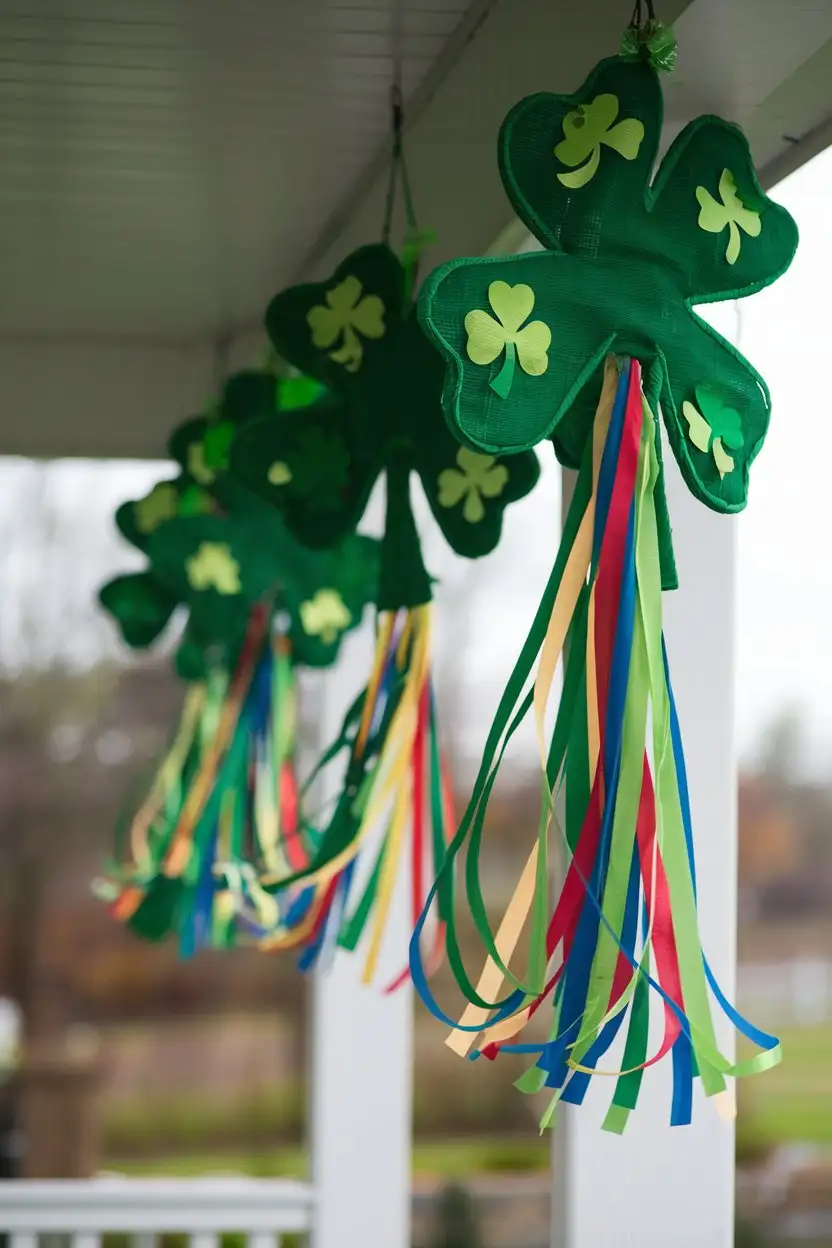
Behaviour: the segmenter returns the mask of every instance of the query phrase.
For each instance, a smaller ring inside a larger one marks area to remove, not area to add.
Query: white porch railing
[[[314,1194],[311,1185],[289,1180],[252,1180],[232,1178],[209,1178],[189,1180],[100,1178],[88,1181],[63,1180],[7,1182],[0,1184],[0,1231],[10,1235],[10,1248],[38,1248],[39,1235],[69,1235],[73,1248],[101,1248],[102,1237],[109,1232],[131,1236],[133,1248],[153,1248],[161,1233],[186,1233],[192,1248],[218,1248],[222,1232],[245,1235],[249,1248],[280,1248],[287,1233],[306,1235],[311,1231],[314,1211]]]

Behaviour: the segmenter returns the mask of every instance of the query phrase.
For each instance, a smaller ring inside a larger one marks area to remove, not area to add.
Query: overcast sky
[[[798,219],[802,245],[791,271],[772,288],[742,304],[740,347],[765,376],[773,396],[773,418],[766,446],[753,467],[749,507],[739,521],[739,628],[737,698],[740,744],[746,757],[753,750],[762,727],[783,709],[794,708],[806,718],[813,770],[832,771],[832,628],[832,561],[827,544],[832,442],[828,394],[823,371],[829,357],[829,286],[832,275],[832,233],[828,225],[832,188],[832,154],[826,152],[783,184],[775,194]],[[68,461],[47,466],[0,458],[0,664],[16,665],[29,653],[42,661],[57,653],[85,663],[116,647],[108,623],[94,612],[94,593],[102,580],[142,562],[114,533],[111,516],[119,501],[138,496],[169,471],[165,465]],[[476,754],[550,569],[557,540],[559,477],[549,453],[539,489],[522,504],[510,508],[503,543],[496,554],[472,566],[450,556],[427,517],[423,517],[429,567],[441,580],[437,613],[438,673],[460,673],[465,745]],[[361,674],[355,648],[338,683],[345,695]],[[723,332],[731,332],[737,319],[733,307],[722,307],[715,318]],[[189,414],[171,412],[171,426]],[[376,499],[371,511],[371,527],[379,512]]]

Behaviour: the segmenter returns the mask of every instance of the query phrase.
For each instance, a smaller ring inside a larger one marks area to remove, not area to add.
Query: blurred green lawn
[[[782,1044],[783,1056],[781,1064],[769,1072],[739,1082],[739,1131],[743,1141],[764,1146],[795,1142],[832,1145],[832,1024],[808,1028],[789,1028],[778,1031]],[[741,1056],[748,1056],[753,1051],[744,1045],[740,1050]]]
[[[447,1178],[461,1178],[474,1173],[527,1172],[547,1169],[549,1162],[549,1138],[531,1141],[506,1139],[446,1141],[416,1145],[413,1160],[414,1175]],[[148,1177],[191,1177],[207,1174],[242,1174],[253,1177],[287,1177],[304,1178],[307,1174],[307,1153],[299,1148],[286,1148],[267,1152],[198,1155],[120,1163],[114,1168],[125,1175]]]
[[[111,1126],[112,1143],[116,1145],[105,1162],[107,1168],[131,1175],[193,1176],[206,1173],[231,1173],[262,1177],[304,1177],[307,1165],[306,1151],[287,1142],[270,1147],[269,1140],[279,1140],[281,1127],[294,1130],[303,1114],[297,1096],[276,1092],[271,1104],[260,1100],[256,1116],[241,1105],[233,1115],[240,1130],[238,1137],[222,1140],[221,1121],[209,1122],[213,1117],[229,1119],[229,1108],[194,1115],[194,1107],[182,1106],[178,1115],[168,1101],[164,1127],[148,1105],[140,1117],[122,1114]],[[786,1143],[810,1143],[832,1146],[832,1025],[802,1029],[788,1028],[781,1033],[784,1061],[770,1072],[739,1082],[738,1158],[750,1160],[774,1146]],[[413,1166],[416,1175],[456,1178],[474,1173],[525,1172],[545,1169],[549,1163],[549,1137],[526,1139],[484,1132],[476,1138],[416,1142]],[[740,1046],[740,1056],[749,1056],[751,1048]],[[243,1136],[251,1142],[247,1148],[240,1143]]]

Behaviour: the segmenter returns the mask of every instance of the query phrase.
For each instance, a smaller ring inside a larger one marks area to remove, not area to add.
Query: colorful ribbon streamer
[[[99,891],[108,898],[111,913],[149,938],[159,939],[175,930],[183,957],[204,946],[229,947],[241,941],[263,941],[283,927],[294,898],[291,892],[277,899],[262,887],[259,877],[267,870],[287,875],[307,865],[313,848],[299,817],[299,799],[294,766],[296,691],[291,649],[287,637],[272,628],[270,611],[264,606],[254,610],[247,637],[233,676],[216,670],[206,682],[189,688],[177,733],[148,793],[116,851],[119,862]]]
[[[319,836],[319,849],[306,869],[263,879],[264,885],[276,889],[304,884],[304,891],[287,917],[286,930],[267,941],[270,948],[302,948],[300,964],[304,970],[330,959],[337,947],[355,950],[366,933],[368,942],[362,977],[367,984],[375,978],[394,893],[409,848],[413,923],[419,918],[425,903],[427,878],[433,878],[441,866],[450,822],[450,790],[439,746],[435,703],[430,678],[431,612],[427,605],[380,615],[375,658],[367,688],[347,714],[340,735],[315,770],[307,788],[324,767],[346,752],[349,757],[343,786],[325,830]],[[435,920],[427,956],[429,973],[440,963],[444,947],[444,924],[441,910]],[[392,992],[410,976],[407,967],[386,989]],[[359,892],[355,882],[364,875],[366,879]]]
[[[533,1054],[537,1063],[517,1084],[525,1091],[553,1090],[543,1125],[552,1123],[558,1102],[581,1103],[593,1076],[608,1075],[616,1079],[605,1129],[621,1132],[636,1105],[644,1071],[670,1053],[675,1077],[670,1115],[673,1126],[691,1121],[693,1079],[698,1075],[707,1096],[722,1096],[726,1077],[755,1073],[779,1061],[779,1043],[744,1020],[724,997],[702,952],[698,929],[691,819],[681,739],[664,643],[656,491],[659,475],[655,422],[637,361],[608,359],[594,430],[578,479],[555,568],[493,725],[472,797],[428,900],[438,895],[448,918],[448,958],[468,1007],[456,1025],[438,1006],[427,984],[420,953],[421,918],[410,950],[413,981],[430,1011],[453,1028],[448,1045],[464,1055],[482,1034],[475,1054],[495,1058],[501,1050]],[[491,933],[482,896],[478,858],[487,803],[506,744],[532,708],[541,756],[542,796],[539,836],[496,936]],[[475,987],[461,962],[454,918],[453,860],[466,849],[466,898],[489,959]],[[568,870],[556,905],[548,921],[547,850],[562,798]],[[737,1029],[763,1051],[747,1062],[732,1063],[719,1050],[712,1015],[712,996]],[[544,713],[569,632],[563,690],[551,739],[546,745]],[[534,1044],[517,1040],[531,1017],[548,1001],[553,1009],[548,1041]],[[648,1056],[650,1002],[658,996],[664,1016],[663,1037],[655,1053]],[[529,926],[529,962],[522,977],[508,967],[525,926]],[[621,1069],[602,1069],[600,1063],[623,1028],[626,1039]],[[497,996],[506,979],[511,987],[505,998]],[[539,654],[537,673],[530,688],[526,687]]]

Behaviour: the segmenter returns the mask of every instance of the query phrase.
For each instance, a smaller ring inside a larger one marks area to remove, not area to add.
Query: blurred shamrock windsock
[[[443,363],[422,334],[412,304],[415,264],[426,237],[417,230],[400,144],[400,116],[394,103],[394,145],[385,240],[353,251],[326,281],[293,287],[276,295],[266,312],[266,329],[279,356],[326,386],[327,396],[298,418],[279,413],[241,428],[232,448],[231,467],[240,482],[279,510],[294,535],[305,545],[326,548],[356,529],[377,479],[384,478],[386,507],[381,543],[376,654],[368,680],[328,758],[347,757],[341,796],[323,834],[320,850],[304,877],[318,888],[318,902],[307,917],[306,935],[313,943],[308,964],[339,945],[353,950],[367,931],[366,982],[374,977],[396,879],[410,862],[415,921],[424,900],[429,861],[435,870],[445,851],[448,791],[440,756],[431,670],[431,578],[426,570],[411,504],[411,478],[417,477],[444,538],[456,553],[469,559],[485,555],[497,547],[506,506],[526,495],[538,479],[538,464],[532,450],[507,458],[462,447],[444,419],[441,401]],[[396,174],[402,177],[408,230],[401,261],[388,245]],[[444,935],[441,905],[430,945],[434,963]],[[373,858],[364,883],[358,890],[357,858]]]
[[[292,537],[276,513],[225,476],[228,440],[219,456],[215,444],[210,471],[204,463],[209,429],[205,422],[191,422],[172,437],[172,448],[183,466],[182,480],[198,472],[209,506],[162,515],[140,538],[148,563],[146,571],[115,579],[101,591],[102,602],[115,616],[129,645],[151,645],[176,607],[188,617],[175,660],[180,675],[190,683],[179,724],[147,793],[119,835],[107,880],[101,886],[114,915],[154,940],[176,931],[184,955],[205,944],[224,947],[241,938],[261,941],[283,930],[288,907],[297,908],[297,891],[276,900],[258,884],[261,873],[288,875],[307,863],[315,834],[303,822],[294,767],[295,669],[298,664],[324,668],[335,662],[344,634],[359,625],[366,605],[376,597],[379,549],[373,540],[351,534],[329,551],[307,551]],[[230,390],[248,394],[238,413],[264,412],[274,407],[275,379],[240,373],[225,387],[223,410]],[[143,511],[139,502],[120,508],[121,527]],[[187,493],[175,485],[178,499]]]
[[[672,1123],[689,1122],[694,1074],[709,1096],[722,1092],[726,1078],[763,1069],[778,1060],[778,1043],[745,1021],[723,996],[699,943],[693,833],[683,751],[662,627],[662,593],[677,584],[663,473],[661,421],[685,481],[696,498],[719,513],[745,507],[751,465],[765,438],[770,409],[768,390],[758,372],[696,315],[695,305],[748,295],[775,281],[789,266],[798,241],[794,221],[761,191],[742,131],[712,116],[687,125],[655,170],[662,125],[662,93],[655,65],[671,65],[676,50],[668,30],[652,20],[628,33],[621,56],[602,61],[575,95],[535,94],[510,111],[499,136],[500,173],[512,207],[542,245],[541,252],[453,262],[431,274],[419,295],[419,318],[445,366],[444,409],[449,425],[473,453],[498,457],[500,464],[550,438],[561,463],[578,470],[575,490],[548,585],[492,726],[473,793],[433,889],[447,917],[449,961],[468,1005],[447,1042],[460,1053],[514,1051],[534,1054],[537,1062],[519,1084],[525,1091],[551,1090],[548,1123],[559,1101],[580,1103],[617,1035],[624,1033],[624,1058],[615,1074],[606,1128],[620,1132],[636,1104],[644,1070],[667,1056],[673,1061]],[[486,915],[477,858],[489,796],[506,742],[529,711],[535,723],[543,784],[538,838],[496,937]],[[489,958],[480,978],[470,978],[457,938],[455,882],[460,854],[465,855],[466,902]],[[547,891],[547,839],[562,819],[569,869],[553,911]],[[734,1063],[716,1043],[715,1007],[759,1048],[757,1056]],[[431,1010],[449,1024],[425,981],[419,921],[412,944],[412,978]],[[549,1040],[525,1043],[521,1032],[544,1004],[550,1011]],[[545,726],[555,674],[567,642],[563,688],[552,731]],[[654,1052],[648,1050],[653,1005],[662,1013],[662,1037]],[[525,966],[516,966],[521,936],[528,953]]]

